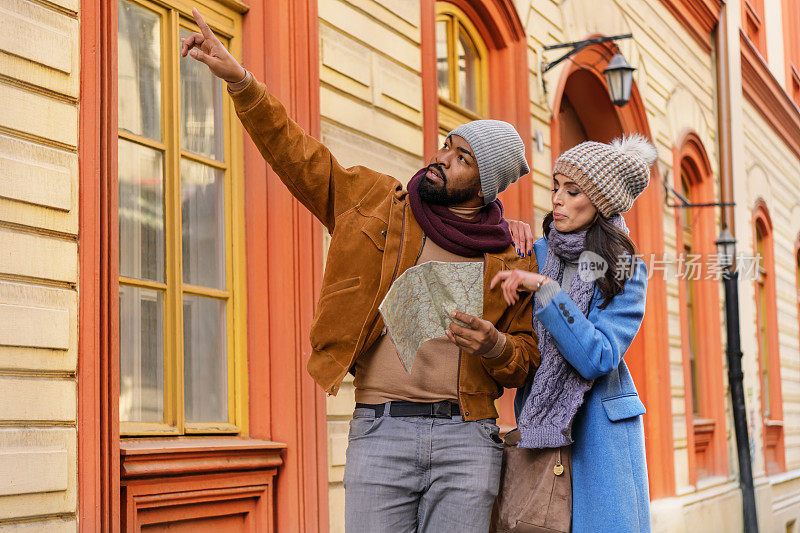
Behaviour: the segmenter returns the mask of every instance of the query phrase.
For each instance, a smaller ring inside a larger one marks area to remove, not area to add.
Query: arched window
[[[767,475],[785,471],[780,364],[778,341],[774,251],[772,224],[767,208],[763,201],[759,201],[754,212],[754,251],[758,264],[755,284],[756,316],[761,394],[761,406],[763,422],[763,448]]]
[[[439,107],[439,129],[441,137],[464,122],[482,118],[487,114],[488,100],[487,49],[476,28],[463,12],[456,6],[447,2],[438,2],[436,22],[436,53]]]
[[[722,363],[723,357],[719,284],[707,268],[715,253],[716,223],[713,209],[701,207],[681,207],[676,210],[677,248],[683,259],[679,279],[679,292],[681,315],[681,335],[684,370],[684,388],[686,411],[689,483],[694,484],[699,479],[712,476],[725,476],[728,472],[723,373]],[[674,163],[678,173],[675,186],[690,204],[702,204],[715,202],[714,176],[701,140],[694,132],[688,132],[684,137],[679,150],[675,151]]]

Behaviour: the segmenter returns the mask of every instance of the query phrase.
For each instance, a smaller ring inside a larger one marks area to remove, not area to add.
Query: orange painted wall
[[[765,23],[764,4],[764,0],[742,0],[741,4],[742,8],[742,27],[746,35],[754,45],[764,60],[767,61],[766,34],[767,29]]]
[[[264,162],[249,138],[245,145],[246,234],[248,299],[248,348],[251,436],[282,442],[287,445],[284,462],[276,478],[275,497],[275,526],[278,531],[326,531],[328,527],[325,396],[306,372],[305,365],[311,350],[308,335],[321,280],[321,227],[311,214],[294,199],[276,175]],[[281,99],[296,122],[312,135],[319,136],[318,20],[315,0],[268,0],[264,2],[252,2],[250,10],[244,17],[243,62],[258,79],[264,80],[271,92]]]
[[[787,91],[796,104],[800,106],[800,4],[795,0],[782,0],[782,13],[784,44],[786,87]]]

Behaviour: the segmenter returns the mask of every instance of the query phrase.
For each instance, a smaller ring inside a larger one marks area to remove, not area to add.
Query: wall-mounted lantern
[[[615,105],[620,107],[626,105],[630,100],[632,85],[632,74],[635,68],[630,65],[621,53],[617,51],[604,71],[610,95],[610,99]],[[585,40],[553,45],[543,46],[544,51],[565,48],[571,48],[567,53],[551,62],[543,62],[541,66],[542,84],[546,94],[546,87],[544,79],[544,74],[557,65],[571,56],[590,45],[632,38],[632,33],[614,36],[594,38]]]

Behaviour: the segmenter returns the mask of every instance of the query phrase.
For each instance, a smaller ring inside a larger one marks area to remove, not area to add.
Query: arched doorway
[[[674,467],[671,404],[666,306],[666,280],[663,271],[654,273],[650,258],[662,261],[664,249],[663,224],[663,199],[659,185],[661,181],[657,166],[651,169],[651,183],[637,200],[633,209],[624,215],[632,237],[650,270],[645,318],[640,331],[625,358],[647,411],[644,420],[651,493],[653,499],[674,494]],[[630,103],[620,108],[611,103],[603,72],[617,49],[611,42],[588,46],[576,54],[564,69],[555,94],[554,113],[551,122],[551,150],[553,163],[563,151],[587,140],[608,142],[622,135],[636,132],[651,138],[643,101],[634,81]]]
[[[584,70],[576,70],[568,77],[563,91],[558,109],[557,119],[559,136],[558,143],[558,151],[553,150],[556,155],[582,142],[589,140],[601,142],[608,142],[623,134],[622,126],[610,100],[604,84],[594,73]]]

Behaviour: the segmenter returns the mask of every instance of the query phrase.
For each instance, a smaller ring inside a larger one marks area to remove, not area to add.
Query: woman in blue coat
[[[501,280],[506,301],[511,305],[518,297],[518,291],[536,291],[533,325],[538,335],[542,363],[527,384],[516,392],[515,407],[521,437],[520,446],[532,448],[552,448],[572,445],[572,532],[650,532],[649,496],[642,417],[645,411],[623,358],[640,327],[644,315],[647,280],[646,266],[637,256],[621,214],[627,211],[649,182],[649,169],[658,157],[654,146],[643,137],[638,135],[608,143],[584,142],[561,155],[553,168],[552,210],[543,221],[544,236],[532,246],[540,267],[539,274],[515,270],[502,272],[491,282],[494,287]]]

